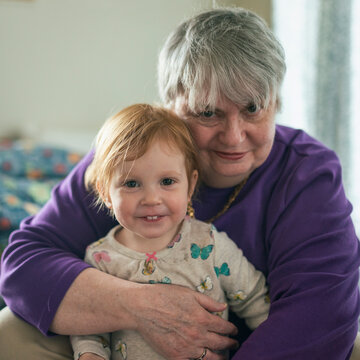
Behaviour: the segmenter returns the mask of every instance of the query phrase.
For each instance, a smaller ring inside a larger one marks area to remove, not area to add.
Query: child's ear
[[[99,194],[99,195],[103,201],[107,208],[111,209],[112,205],[111,201],[109,197],[105,192],[102,185],[98,180],[96,183],[96,188]]]
[[[104,199],[104,202],[107,208],[111,209],[112,208],[112,204],[111,201],[107,200],[109,199]]]
[[[189,188],[188,201],[190,201],[192,196],[193,196],[195,189],[198,178],[198,171],[196,170],[194,170],[191,175],[189,181]]]

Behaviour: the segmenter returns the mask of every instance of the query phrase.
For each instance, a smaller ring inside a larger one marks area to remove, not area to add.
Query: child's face
[[[197,170],[194,171],[189,182],[186,172],[184,156],[179,149],[171,147],[165,142],[155,140],[143,156],[133,161],[127,161],[119,166],[115,171],[110,184],[109,197],[106,202],[107,206],[111,207],[118,221],[127,230],[127,236],[132,236],[134,241],[142,241],[146,239],[152,239],[152,243],[156,240],[166,244],[176,235],[179,225],[185,217],[188,203],[194,190],[197,178]]]

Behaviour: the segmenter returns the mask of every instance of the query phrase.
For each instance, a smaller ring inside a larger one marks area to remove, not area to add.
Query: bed
[[[0,142],[0,256],[8,243],[8,239],[11,232],[19,227],[20,221],[26,217],[36,214],[42,206],[49,198],[52,187],[67,175],[83,156],[79,153],[57,147],[46,145],[41,145],[29,140],[19,139],[15,140],[9,139],[2,139]],[[4,302],[0,295],[0,308],[4,306]]]

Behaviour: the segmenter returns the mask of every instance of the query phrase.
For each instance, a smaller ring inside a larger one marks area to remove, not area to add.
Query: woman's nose
[[[220,135],[220,139],[224,145],[226,145],[230,147],[234,147],[244,141],[246,134],[244,127],[244,122],[242,118],[238,115],[227,118],[224,124],[222,131]]]

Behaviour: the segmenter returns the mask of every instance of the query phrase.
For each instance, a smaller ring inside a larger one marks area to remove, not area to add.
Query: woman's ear
[[[192,196],[193,196],[195,189],[198,178],[198,171],[196,170],[194,170],[191,175],[189,181],[189,188],[188,197],[188,201],[190,201]]]
[[[98,180],[96,183],[96,188],[98,192],[100,197],[104,203],[107,208],[111,209],[112,207],[111,199],[109,198],[108,194],[106,194],[101,183]]]

